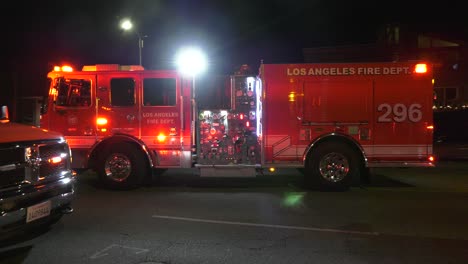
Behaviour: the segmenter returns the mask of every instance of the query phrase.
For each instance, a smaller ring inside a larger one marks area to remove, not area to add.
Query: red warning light
[[[215,128],[211,128],[210,130],[210,134],[213,135],[217,134],[216,133],[216,129]]]
[[[425,64],[417,64],[415,67],[415,72],[418,73],[426,73],[427,71],[427,65]]]

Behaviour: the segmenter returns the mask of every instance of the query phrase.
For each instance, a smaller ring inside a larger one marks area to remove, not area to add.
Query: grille
[[[52,145],[44,145],[40,146],[39,150],[39,154],[41,159],[39,171],[39,177],[49,177],[55,175],[59,173],[67,167],[68,151],[66,144],[54,144]],[[61,157],[60,161],[54,163],[50,162],[53,158],[58,158],[56,157]]]
[[[61,176],[61,172],[69,168],[69,152],[68,145],[64,142],[42,142],[38,144],[33,143],[0,148],[0,188],[9,187],[20,184],[26,181],[33,183],[40,180],[49,179],[57,176]]]
[[[24,168],[25,160],[25,148],[16,146],[14,147],[0,148],[0,187],[13,185],[21,183],[25,178],[25,172]]]
[[[10,147],[12,148],[8,148],[0,149],[0,166],[5,165],[7,165],[25,161],[24,151],[24,147]]]

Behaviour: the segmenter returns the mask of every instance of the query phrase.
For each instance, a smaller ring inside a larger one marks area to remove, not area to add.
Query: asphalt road
[[[392,169],[374,169],[371,183],[343,193],[309,191],[302,188],[302,177],[295,170],[286,170],[253,179],[203,179],[195,177],[189,172],[181,170],[173,170],[166,173],[159,184],[125,192],[103,190],[97,186],[92,173],[84,173],[80,175],[74,213],[66,216],[50,229],[22,235],[13,240],[3,242],[0,251],[0,263],[227,263],[455,263],[468,263],[468,172],[468,164],[459,162],[444,162],[436,168]]]

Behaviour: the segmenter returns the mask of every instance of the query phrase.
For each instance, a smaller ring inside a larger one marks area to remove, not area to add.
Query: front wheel
[[[135,188],[142,184],[143,179],[148,175],[149,170],[145,160],[144,153],[131,144],[126,142],[120,142],[109,145],[100,156],[98,164],[98,174],[101,181],[105,187],[113,189],[130,189]]]
[[[344,191],[348,190],[353,179],[359,178],[359,173],[360,165],[358,156],[353,149],[344,143],[334,142],[320,144],[310,155],[306,164],[306,182],[309,187],[317,187],[322,190],[331,191]]]

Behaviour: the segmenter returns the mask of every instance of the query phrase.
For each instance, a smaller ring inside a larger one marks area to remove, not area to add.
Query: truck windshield
[[[90,106],[91,100],[91,83],[89,80],[81,79],[75,79],[57,78],[55,87],[57,90],[56,106],[75,107],[86,107]]]

